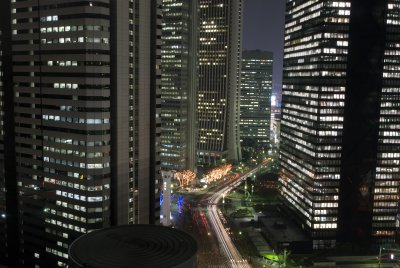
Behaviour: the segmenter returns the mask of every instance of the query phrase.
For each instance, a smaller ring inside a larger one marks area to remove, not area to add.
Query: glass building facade
[[[11,34],[13,61],[14,128],[15,132],[16,180],[18,191],[18,215],[12,215],[18,217],[19,247],[18,265],[25,267],[67,267],[68,246],[74,239],[87,232],[112,225],[156,222],[159,217],[158,183],[160,114],[161,14],[161,1],[111,0],[85,1],[26,1],[12,0],[11,5]]]
[[[380,94],[380,104],[377,158],[373,195],[374,195],[373,206],[372,235],[378,239],[381,244],[392,244],[399,234],[400,222],[399,206],[400,174],[400,39],[399,35],[400,27],[400,1],[396,0],[386,1],[386,13],[384,18],[386,26],[385,34],[386,40],[383,52],[382,88]]]
[[[161,139],[161,168],[168,170],[183,170],[185,169],[194,170],[196,162],[196,103],[198,82],[197,67],[197,35],[198,31],[197,14],[197,1],[185,0],[163,0],[162,49],[162,75],[161,118],[162,122]]]
[[[215,164],[223,160],[237,160],[241,159],[240,152],[239,134],[240,110],[239,103],[240,85],[241,44],[242,0],[199,0],[199,39],[198,50],[199,84],[197,106],[198,134],[197,147],[198,164]]]
[[[286,4],[283,95],[282,100],[281,148],[280,155],[281,164],[280,189],[281,196],[298,217],[303,227],[311,234],[314,249],[333,248],[338,243],[352,242],[360,245],[389,244],[394,242],[397,225],[399,184],[397,135],[399,115],[398,106],[398,91],[400,84],[396,78],[398,68],[399,38],[395,33],[399,31],[399,1],[392,1],[366,4],[359,1],[319,1],[289,0]]]
[[[273,54],[269,52],[256,50],[254,51],[243,51],[242,56],[241,82],[240,103],[240,136],[242,147],[246,143],[256,144],[257,147],[267,149],[269,145],[270,137],[271,105],[272,85],[272,74]]]

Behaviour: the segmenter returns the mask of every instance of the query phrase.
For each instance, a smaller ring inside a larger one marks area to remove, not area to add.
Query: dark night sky
[[[243,0],[244,7],[243,43],[243,50],[257,49],[271,51],[274,53],[273,77],[273,88],[274,92],[280,91],[282,82],[282,73],[284,30],[285,0]]]

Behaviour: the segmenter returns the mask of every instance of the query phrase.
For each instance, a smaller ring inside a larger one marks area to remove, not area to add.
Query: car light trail
[[[220,246],[222,249],[229,262],[230,267],[248,268],[252,266],[243,258],[232,241],[221,220],[217,207],[219,200],[233,189],[240,185],[241,182],[245,180],[249,176],[251,176],[260,168],[258,167],[244,174],[237,179],[218,191],[208,199],[207,209],[210,221],[210,224],[216,235]]]

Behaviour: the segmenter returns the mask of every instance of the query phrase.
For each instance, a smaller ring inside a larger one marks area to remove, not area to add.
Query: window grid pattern
[[[281,143],[280,157],[282,172],[279,180],[281,196],[297,214],[312,235],[314,249],[335,247],[335,240],[327,237],[335,235],[337,226],[340,172],[341,144],[343,121],[348,37],[347,33],[350,13],[350,1],[326,1],[314,0],[306,1],[288,0],[286,6],[285,42],[284,51],[284,70],[282,100]]]
[[[271,53],[260,51],[243,51],[242,58],[241,85],[240,108],[240,121],[241,143],[245,142],[247,140],[252,140],[261,147],[267,148],[270,137],[271,100],[272,90],[272,65],[273,61]]]
[[[400,84],[399,80],[400,60],[400,39],[397,33],[400,29],[400,1],[396,0],[392,0],[387,2],[386,31],[386,45],[383,68],[383,86],[381,94],[378,149],[377,162],[374,187],[372,234],[378,241],[381,245],[392,245],[395,241],[396,233],[400,226],[399,219],[400,155]]]
[[[195,157],[188,155],[188,146],[193,146],[188,139],[188,135],[195,135],[189,125],[191,120],[188,119],[189,109],[194,109],[195,105],[190,105],[188,98],[190,90],[194,90],[191,74],[193,65],[191,61],[195,60],[191,47],[193,44],[191,28],[191,24],[195,22],[191,1],[184,0],[178,1],[163,0],[163,7],[162,44],[162,84],[161,117],[162,122],[161,145],[161,164],[163,169],[181,170],[186,169],[190,164],[186,162]]]
[[[12,32],[13,50],[16,56],[13,68],[14,72],[15,116],[17,179],[19,193],[21,240],[21,265],[40,264],[42,258],[51,255],[55,265],[67,266],[68,244],[83,233],[109,225],[110,195],[110,61],[109,1],[70,1],[64,6],[19,1],[12,3]],[[82,59],[87,60],[82,65]]]
[[[199,162],[208,162],[222,160],[228,156],[234,159],[238,159],[238,155],[234,147],[239,143],[239,134],[238,130],[239,122],[239,110],[240,58],[241,36],[241,0],[235,0],[231,1],[225,0],[199,0],[199,35],[198,54],[199,76],[199,85],[197,103],[198,135],[198,158]],[[239,34],[237,40],[233,39],[233,34]]]

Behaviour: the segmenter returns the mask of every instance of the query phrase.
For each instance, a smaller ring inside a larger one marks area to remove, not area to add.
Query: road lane
[[[226,186],[216,192],[208,199],[207,210],[210,224],[214,232],[217,237],[219,244],[228,260],[230,267],[247,268],[251,267],[249,263],[243,258],[237,249],[227,231],[226,230],[224,225],[221,220],[219,210],[217,205],[222,197],[238,186],[243,181],[248,177],[253,175],[259,168],[258,166],[250,171],[244,174],[236,180],[230,183]]]

